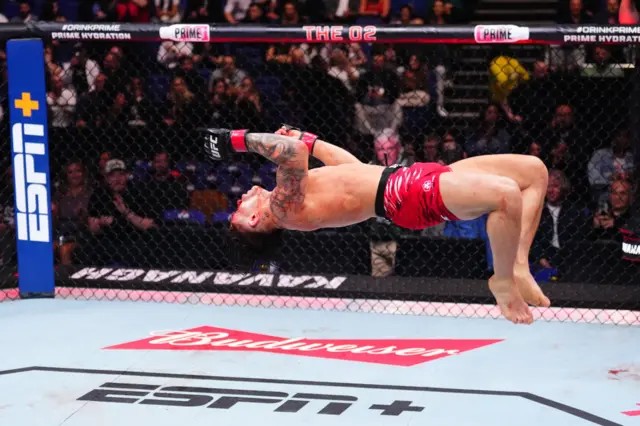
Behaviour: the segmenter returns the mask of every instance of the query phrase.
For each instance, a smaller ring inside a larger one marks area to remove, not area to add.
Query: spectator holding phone
[[[620,230],[629,218],[630,214],[630,207],[632,203],[632,184],[627,180],[614,180],[611,186],[609,200],[601,203],[594,216],[593,223],[593,234],[595,238],[600,239],[615,240],[620,238]]]

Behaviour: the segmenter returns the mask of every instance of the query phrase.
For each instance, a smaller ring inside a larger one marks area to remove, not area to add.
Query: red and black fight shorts
[[[450,167],[434,163],[416,163],[409,167],[394,166],[385,168],[378,187],[375,205],[376,215],[387,219],[401,227],[414,230],[419,230],[434,226],[445,221],[455,221],[459,219],[450,212],[444,205],[440,191],[439,182],[440,175],[451,171]]]

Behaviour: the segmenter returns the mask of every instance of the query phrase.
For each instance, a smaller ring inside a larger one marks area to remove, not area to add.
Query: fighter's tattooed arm
[[[272,193],[270,204],[271,209],[277,220],[285,221],[289,215],[298,212],[303,206],[307,181],[308,163],[309,156],[307,147],[299,141],[293,138],[274,134],[262,133],[247,133],[245,142],[248,151],[257,153],[279,165],[276,177],[277,186]]]
[[[289,163],[299,161],[303,157],[308,161],[308,151],[305,145],[299,141],[293,138],[276,134],[264,133],[248,133],[245,137],[245,143],[248,151],[257,153],[279,165],[283,166]]]

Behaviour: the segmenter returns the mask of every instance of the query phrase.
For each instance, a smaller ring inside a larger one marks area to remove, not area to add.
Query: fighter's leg
[[[549,300],[542,292],[530,272],[528,262],[529,252],[539,225],[548,183],[548,171],[543,162],[536,157],[524,155],[510,154],[498,155],[480,156],[462,160],[450,166],[454,172],[473,173],[486,173],[510,178],[516,181],[522,193],[522,227],[515,267],[516,281],[526,301],[535,306],[550,306]]]
[[[439,184],[443,202],[449,211],[458,218],[465,220],[472,219],[488,213],[487,230],[494,259],[494,275],[489,281],[489,286],[504,316],[515,323],[532,323],[532,316],[514,280],[514,267],[521,233],[522,205],[521,192],[516,182],[508,178],[484,173],[451,172],[440,175]]]

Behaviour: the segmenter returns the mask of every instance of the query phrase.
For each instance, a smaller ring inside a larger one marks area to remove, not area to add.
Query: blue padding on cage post
[[[19,283],[19,290],[21,298],[38,297],[52,297],[55,289],[53,255],[53,239],[51,213],[51,195],[49,161],[47,110],[43,45],[40,39],[9,40],[7,46],[8,86],[15,201],[16,245],[17,250]]]

